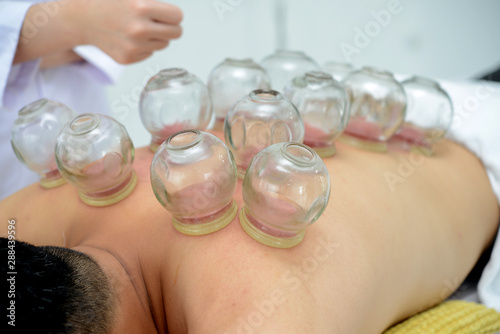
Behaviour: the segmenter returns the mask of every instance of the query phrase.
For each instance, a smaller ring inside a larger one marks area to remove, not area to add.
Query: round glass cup
[[[293,141],[302,142],[304,135],[304,125],[298,111],[295,106],[278,92],[273,90],[255,90],[236,103],[230,110],[225,120],[224,131],[226,144],[233,153],[238,171],[238,177],[242,179],[253,157],[260,151],[270,145],[275,143]]]
[[[62,176],[73,186],[77,189],[80,199],[85,203],[92,206],[106,206],[114,204],[126,198],[135,189],[137,178],[132,166],[135,152],[132,142],[124,126],[109,116],[97,114],[83,114],[76,117],[63,128],[57,138],[55,151],[57,166]]]
[[[223,142],[211,134],[195,130],[183,130],[172,135],[159,147],[154,156],[151,166],[151,184],[157,200],[172,214],[172,220],[174,228],[183,234],[192,235],[203,235],[215,232],[226,226],[233,220],[237,213],[237,205],[233,199],[233,195],[237,184],[236,168],[232,155]]]
[[[270,78],[272,89],[282,92],[285,86],[295,77],[309,71],[317,71],[321,69],[316,62],[302,51],[282,50],[277,50],[276,52],[268,56],[261,61],[261,65],[266,71]]]
[[[185,129],[196,129],[205,130],[208,126],[211,120],[213,111],[210,95],[206,86],[199,78],[183,69],[179,68],[169,68],[161,71],[150,79],[144,88],[141,94],[139,106],[139,112],[143,124],[152,135],[152,139],[150,144],[150,148],[154,153],[159,145],[165,141],[172,134]]]
[[[306,228],[316,221],[321,215],[328,204],[330,193],[330,179],[328,171],[324,163],[314,150],[302,144],[290,142],[274,144],[259,152],[252,161],[247,172],[242,186],[243,198],[245,205],[240,212],[240,223],[245,231],[254,239],[268,246],[279,248],[288,248],[296,246],[303,240]]]
[[[284,96],[290,100],[298,109],[305,126],[304,144],[309,146],[315,150],[321,158],[333,156],[335,153],[335,146],[334,141],[343,131],[346,126],[349,119],[349,97],[343,86],[338,82],[334,80],[330,74],[319,71],[310,71],[292,80],[285,88]]]
[[[234,103],[252,91],[258,89],[270,89],[270,80],[265,70],[251,59],[239,59],[227,58],[213,69],[209,77],[207,86],[213,103],[213,107],[216,119],[214,129],[219,130],[223,130],[224,121],[227,113]]]
[[[387,151],[387,142],[398,130],[404,122],[406,109],[406,97],[405,92],[401,84],[396,81],[390,72],[370,67],[363,67],[362,69],[353,72],[344,79],[343,84],[350,97],[351,104],[350,109],[350,118],[342,136],[338,139],[342,141],[357,147],[374,151],[383,152]]]
[[[77,114],[73,110],[61,103],[45,99],[40,99],[26,106],[20,110],[12,128],[11,135],[11,145],[19,161],[25,165],[31,170],[40,174],[40,185],[45,188],[53,188],[61,185],[66,182],[58,171],[54,151],[58,134],[65,124],[74,118]]]
[[[389,141],[390,146],[396,148],[408,151],[412,151],[426,155],[432,155],[436,145],[445,135],[451,125],[453,117],[453,104],[447,92],[443,90],[439,83],[431,79],[416,76],[402,82],[407,98],[408,103],[405,122],[395,135]]]
[[[323,67],[323,71],[329,73],[333,78],[339,82],[343,81],[349,74],[355,70],[354,65],[350,63],[346,63],[330,61],[325,63]]]

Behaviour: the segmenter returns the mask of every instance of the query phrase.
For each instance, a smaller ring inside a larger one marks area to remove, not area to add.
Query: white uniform
[[[86,61],[49,69],[39,70],[40,59],[35,60],[20,64],[12,65],[13,60],[19,40],[20,31],[24,21],[27,10],[35,3],[43,1],[25,1],[21,0],[11,1],[0,0],[0,199],[5,197],[34,182],[39,180],[38,175],[28,169],[18,161],[11,147],[10,141],[12,125],[16,118],[19,110],[24,106],[40,98],[46,98],[64,103],[78,113],[109,113],[109,107],[107,101],[104,85],[116,81],[122,70],[122,66],[116,63],[108,56],[98,49],[92,46],[80,46],[73,50]],[[27,22],[32,28],[32,36],[25,36],[31,38],[36,38],[37,25],[57,14],[58,6],[65,5],[55,2],[41,11],[36,17],[37,22]]]

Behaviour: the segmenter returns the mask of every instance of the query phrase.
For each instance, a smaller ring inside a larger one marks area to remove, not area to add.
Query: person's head
[[[49,246],[38,247],[21,241],[16,241],[13,247],[6,238],[0,238],[0,248],[3,259],[7,263],[10,248],[10,255],[14,255],[15,263],[12,268],[7,265],[0,266],[0,270],[3,283],[8,285],[1,291],[7,292],[15,290],[15,298],[1,298],[8,303],[2,306],[3,311],[7,309],[13,299],[15,303],[15,326],[16,332],[37,333],[98,333],[103,334],[111,332],[114,318],[114,312],[117,301],[109,280],[96,262],[86,254],[65,248]]]

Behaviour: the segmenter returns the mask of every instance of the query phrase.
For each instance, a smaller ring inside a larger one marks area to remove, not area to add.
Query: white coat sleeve
[[[0,3],[0,107],[3,105],[4,95],[6,87],[9,81],[13,82],[16,78],[11,77],[11,70],[13,66],[13,61],[20,38],[20,33],[27,11],[34,4],[30,2],[18,1],[2,1]],[[27,70],[36,71],[37,63],[35,62],[29,62],[24,64],[26,68],[22,71],[15,71],[18,72],[23,72],[25,75]]]
[[[109,56],[98,48],[90,45],[82,45],[74,48],[74,52],[81,56],[86,61],[85,65],[90,75],[92,75],[95,79],[104,84],[111,84],[117,82],[123,72],[124,66],[117,63]]]

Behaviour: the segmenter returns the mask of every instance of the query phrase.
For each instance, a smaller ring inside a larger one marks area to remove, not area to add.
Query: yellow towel
[[[475,303],[456,300],[444,302],[430,309],[415,315],[404,321],[386,330],[383,334],[483,334],[493,334],[500,331],[500,313],[483,305]]]

